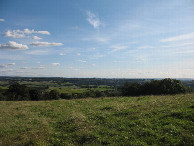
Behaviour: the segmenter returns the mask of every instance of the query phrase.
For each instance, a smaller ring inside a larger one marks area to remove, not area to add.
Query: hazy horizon
[[[63,0],[51,1],[53,0],[41,1],[36,0],[30,1],[20,0],[16,1],[6,0],[1,0],[0,7],[0,76],[42,77],[87,78],[140,78],[144,79],[149,78],[187,78],[194,79],[194,0],[152,1],[141,0],[139,1],[131,0],[124,0],[120,1],[114,0],[91,0],[79,1],[73,0],[69,1]]]

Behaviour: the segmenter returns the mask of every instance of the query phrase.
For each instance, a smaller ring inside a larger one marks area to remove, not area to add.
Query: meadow
[[[178,95],[154,96],[126,97],[98,98],[77,99],[67,100],[37,101],[0,101],[0,145],[79,145],[194,145],[194,94],[180,94]]]

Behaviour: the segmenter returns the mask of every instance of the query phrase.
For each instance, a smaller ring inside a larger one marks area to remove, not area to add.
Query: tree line
[[[190,87],[186,87],[180,80],[173,79],[169,79],[169,78],[167,79],[159,80],[155,80],[149,81],[143,84],[137,83],[125,83],[121,89],[122,95],[125,96],[132,96],[149,95],[159,95],[178,94],[183,93],[183,94],[191,92],[191,88]]]
[[[16,101],[29,100],[35,101],[42,100],[48,100],[67,99],[71,99],[82,98],[93,97],[91,98],[106,97],[119,96],[120,94],[119,92],[111,90],[110,91],[88,90],[82,93],[59,93],[59,91],[57,90],[50,90],[50,91],[42,89],[28,87],[28,86],[20,84],[16,82],[10,85],[7,90],[0,90],[0,100]]]
[[[85,98],[90,97],[94,98],[103,97],[124,96],[130,96],[151,95],[158,95],[175,94],[186,93],[191,92],[191,88],[185,87],[181,81],[173,79],[164,79],[162,80],[155,80],[149,81],[143,84],[139,83],[131,83],[127,82],[122,86],[115,90],[108,90],[104,91],[94,90],[88,90],[82,93],[62,93],[60,94],[57,90],[53,90],[47,91],[49,90],[43,90],[35,88],[28,87],[24,85],[18,83],[14,83],[10,85],[8,89],[0,92],[0,100],[14,100],[12,101],[21,100],[35,100],[33,101],[42,100],[49,100],[66,99]]]

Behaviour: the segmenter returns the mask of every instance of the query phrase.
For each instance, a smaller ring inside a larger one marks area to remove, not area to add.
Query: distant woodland
[[[104,97],[125,96],[130,96],[153,95],[162,95],[183,94],[192,92],[192,87],[186,87],[180,80],[172,79],[153,80],[133,79],[129,80],[125,79],[116,80],[112,79],[103,79],[99,80],[95,79],[94,80],[90,79],[70,79],[71,83],[66,81],[62,81],[61,78],[57,78],[54,80],[49,78],[45,80],[38,78],[38,83],[36,78],[33,80],[28,78],[28,80],[26,83],[26,77],[19,80],[17,79],[8,81],[6,87],[1,84],[0,89],[0,100],[14,100],[12,101],[20,100],[18,101],[25,100],[51,100],[64,99],[87,98],[89,97],[94,98]],[[5,82],[3,79],[2,83]]]

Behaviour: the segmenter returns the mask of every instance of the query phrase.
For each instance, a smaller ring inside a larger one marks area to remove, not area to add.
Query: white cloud
[[[9,63],[6,65],[11,66],[16,65],[16,63]]]
[[[50,35],[50,32],[46,31],[36,31],[35,33],[47,35]]]
[[[106,43],[110,40],[108,38],[98,37],[94,39],[98,42]]]
[[[26,52],[26,54],[35,55],[43,55],[48,54],[48,51],[44,50],[31,50],[33,51]]]
[[[5,21],[4,19],[0,19],[0,22]]]
[[[26,37],[26,34],[29,34],[27,35],[32,34],[41,34],[50,35],[50,32],[46,31],[35,31],[33,28],[32,30],[25,28],[27,29],[21,30],[17,29],[19,30],[11,30],[13,31],[9,30],[6,32],[4,34],[5,37],[18,38],[22,38]]]
[[[79,56],[82,54],[78,53],[75,55]]]
[[[20,30],[14,30],[12,31],[8,30],[8,31],[4,33],[5,38],[6,37],[17,38],[24,38],[25,36],[25,34],[20,32]]]
[[[136,57],[135,61],[138,62],[146,62],[147,60],[148,59],[144,56],[140,56]]]
[[[94,41],[102,43],[107,43],[110,39],[109,38],[101,37],[91,37],[89,38],[82,38],[83,41]]]
[[[116,60],[112,62],[117,63],[121,63],[126,62],[128,61],[124,61]]]
[[[86,63],[86,61],[84,60],[78,60],[79,62]]]
[[[107,56],[105,54],[101,54],[97,53],[98,54],[93,54],[95,55],[91,56],[91,59],[96,59],[101,58]]]
[[[185,52],[181,51],[183,52],[174,52],[177,54],[189,54],[194,53],[194,51],[183,51]]]
[[[101,26],[102,24],[99,19],[96,15],[89,11],[86,12],[87,16],[87,20],[95,29],[99,28],[100,24]]]
[[[19,69],[28,69],[28,67],[22,67]]]
[[[5,64],[0,64],[0,68],[3,68],[7,67]]]
[[[35,30],[34,29],[30,30],[26,28],[27,29],[25,29],[22,31],[19,32],[26,34],[30,34],[35,33]]]
[[[59,55],[63,56],[67,54],[64,53],[60,53]]]
[[[60,63],[51,63],[53,67],[54,66],[60,66]]]
[[[27,45],[19,44],[13,41],[9,41],[8,43],[4,44],[0,44],[0,49],[4,49],[13,50],[24,50],[28,49],[28,46]]]
[[[115,46],[110,47],[114,49],[110,52],[115,52],[121,50],[129,48],[126,46],[115,45]]]
[[[5,64],[0,64],[0,68],[5,68],[9,66],[13,66],[17,64],[15,63],[9,63]]]
[[[38,66],[40,67],[32,67],[32,69],[45,69],[47,67],[43,66]]]
[[[194,39],[194,31],[193,33],[185,34],[172,37],[167,38],[165,39],[161,39],[160,42],[168,42],[179,41],[183,40]]]
[[[50,35],[50,32],[46,31],[35,31],[33,28],[32,30],[25,28],[27,29],[23,29],[25,30],[19,32],[26,34],[34,34],[32,33],[39,34]]]
[[[59,46],[64,45],[62,43],[58,43],[52,42],[54,43],[44,42],[34,42],[29,45],[36,46]]]
[[[34,39],[38,40],[43,39],[37,36],[33,36],[32,39]]]
[[[166,45],[160,46],[163,48],[168,48],[181,47],[189,46],[194,45],[194,43],[192,42],[189,42],[185,43],[181,43],[177,44],[176,42],[176,44]]]

